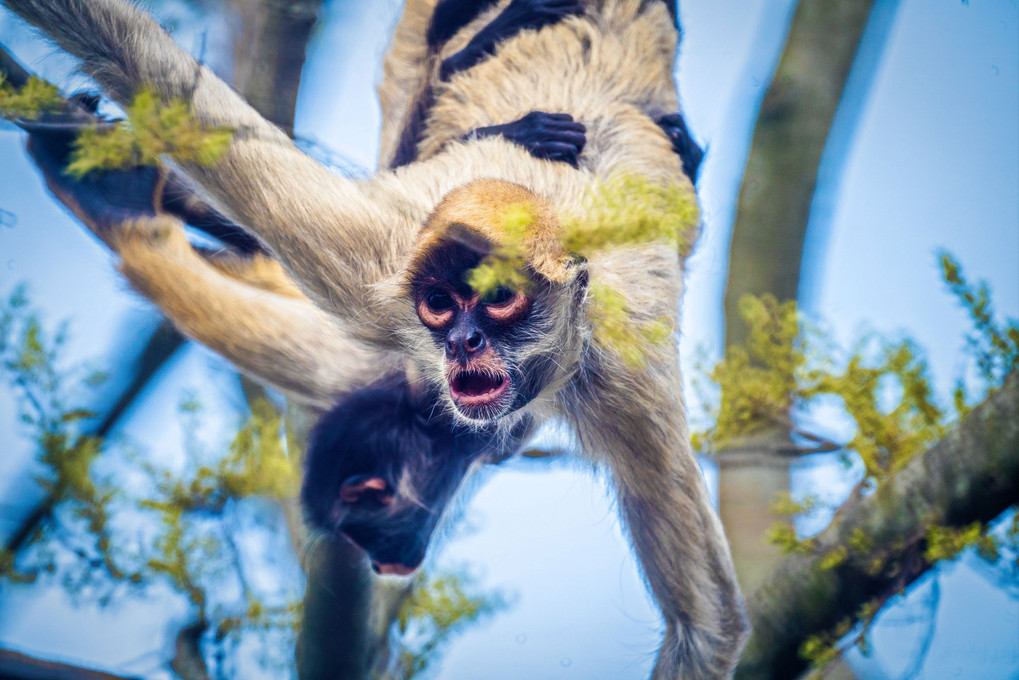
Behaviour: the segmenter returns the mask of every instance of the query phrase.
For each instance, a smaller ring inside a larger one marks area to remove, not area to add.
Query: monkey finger
[[[577,147],[570,144],[559,142],[546,142],[535,147],[534,152],[536,156],[552,160],[561,160],[576,166],[576,161],[579,151]]]
[[[578,149],[578,151],[583,148],[586,143],[586,137],[583,133],[567,132],[557,132],[552,136],[556,142],[570,145]]]
[[[571,114],[567,113],[552,113],[534,112],[536,113],[540,113],[549,120],[553,121],[557,121],[572,122],[573,118]]]
[[[579,122],[567,121],[550,121],[548,124],[549,128],[556,130],[574,132],[582,134],[586,133],[586,126]]]

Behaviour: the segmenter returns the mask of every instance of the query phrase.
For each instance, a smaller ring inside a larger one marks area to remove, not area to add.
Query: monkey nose
[[[371,564],[373,570],[376,574],[385,575],[410,576],[416,571],[416,567],[410,567],[400,564],[382,564],[373,560]]]
[[[447,339],[446,346],[447,356],[451,358],[465,358],[471,355],[480,353],[485,349],[486,345],[485,337],[480,330],[475,329],[471,332],[451,332]]]
[[[363,474],[350,477],[341,484],[339,496],[341,502],[351,504],[364,504],[369,502],[382,506],[393,504],[394,495],[391,485],[383,478]]]

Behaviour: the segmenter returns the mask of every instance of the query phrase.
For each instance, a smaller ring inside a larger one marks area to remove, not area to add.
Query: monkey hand
[[[538,29],[555,23],[566,16],[582,14],[584,10],[582,0],[513,0],[510,4],[490,23],[475,35],[465,48],[443,61],[440,67],[440,79],[446,81],[458,72],[467,70],[494,53],[499,43],[526,29]]]
[[[673,150],[680,156],[684,173],[689,177],[692,182],[696,182],[699,167],[703,157],[703,152],[699,145],[694,141],[680,113],[663,115],[655,121],[661,127],[670,140]]]
[[[28,132],[27,148],[44,177],[51,191],[81,219],[101,240],[108,241],[111,230],[125,222],[156,215],[155,200],[160,171],[152,166],[139,166],[127,169],[91,172],[79,179],[66,172],[73,145],[83,127],[93,122],[78,115],[61,115],[52,115],[33,121],[19,121],[19,125]]]
[[[578,156],[582,151],[586,142],[586,129],[584,125],[573,120],[571,115],[563,113],[551,114],[533,110],[520,119],[510,123],[477,129],[468,134],[467,138],[499,135],[514,143],[523,147],[535,157],[555,161],[562,161],[576,167]]]

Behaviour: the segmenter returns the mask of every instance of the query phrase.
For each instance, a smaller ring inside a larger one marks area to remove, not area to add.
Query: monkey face
[[[450,243],[437,250],[412,283],[412,293],[417,314],[423,325],[430,331],[437,348],[441,352],[448,394],[457,413],[467,420],[483,423],[495,420],[523,406],[536,394],[534,378],[542,373],[525,364],[523,355],[530,336],[534,331],[532,320],[540,314],[541,300],[537,284],[524,291],[501,287],[482,297],[467,284],[467,274],[481,262],[483,254],[470,244]]]
[[[318,528],[342,536],[364,550],[379,574],[409,575],[422,563],[433,532],[472,463],[485,453],[489,438],[482,432],[471,432],[455,427],[451,417],[436,406],[437,393],[420,400],[411,394],[403,376],[392,376],[346,396],[318,423],[310,438],[301,499],[310,522]]]

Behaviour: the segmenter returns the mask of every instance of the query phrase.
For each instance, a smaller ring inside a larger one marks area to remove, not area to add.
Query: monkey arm
[[[369,190],[362,184],[333,176],[322,166],[298,150],[284,133],[267,122],[214,74],[181,50],[153,19],[123,0],[3,0],[8,7],[47,33],[65,49],[82,60],[84,67],[119,103],[127,105],[138,91],[149,86],[165,99],[180,98],[189,102],[196,118],[206,125],[231,127],[237,131],[231,147],[213,167],[184,163],[181,168],[207,192],[214,207],[235,222],[253,231],[279,258],[307,295],[323,308],[356,322],[350,328],[381,345],[394,343],[390,331],[400,323],[401,310],[381,310],[370,285],[392,275],[418,228],[397,208],[371,201]]]
[[[197,251],[187,240],[181,221],[169,215],[157,214],[153,206],[158,169],[151,167],[91,174],[78,181],[63,172],[67,159],[67,136],[64,129],[56,137],[44,128],[29,127],[29,150],[52,192],[121,258],[120,269],[136,289],[157,305],[183,333],[216,351],[251,376],[312,407],[329,408],[337,395],[370,382],[381,372],[399,367],[395,357],[383,354],[346,334],[333,317],[318,309],[300,293],[278,263],[261,254],[244,255]]]
[[[618,357],[603,356],[593,399],[580,407],[579,432],[586,449],[601,454],[610,465],[620,512],[649,587],[664,616],[665,633],[652,676],[655,680],[717,680],[731,678],[748,632],[747,623],[729,549],[689,443],[679,388],[680,379],[674,358],[637,372],[620,365]]]
[[[367,384],[378,375],[402,366],[395,357],[386,355],[346,334],[333,318],[297,293],[276,264],[261,254],[246,258],[218,256],[210,262],[189,244],[179,221],[165,215],[121,224],[109,237],[112,248],[120,257],[120,271],[140,293],[156,304],[183,333],[225,357],[242,371],[305,404],[322,409],[332,406],[337,396]]]
[[[643,347],[644,364],[637,368],[625,362],[614,349],[604,347],[594,340],[571,387],[577,397],[570,411],[585,449],[609,465],[620,512],[652,594],[664,616],[665,634],[653,675],[654,680],[715,680],[731,677],[748,630],[741,597],[725,536],[711,503],[690,443],[685,417],[676,342],[651,343]],[[668,319],[674,328],[679,328],[675,302],[681,294],[677,257],[665,247],[630,247],[591,255],[588,265],[592,283],[608,286],[625,295],[630,323],[637,327]]]

